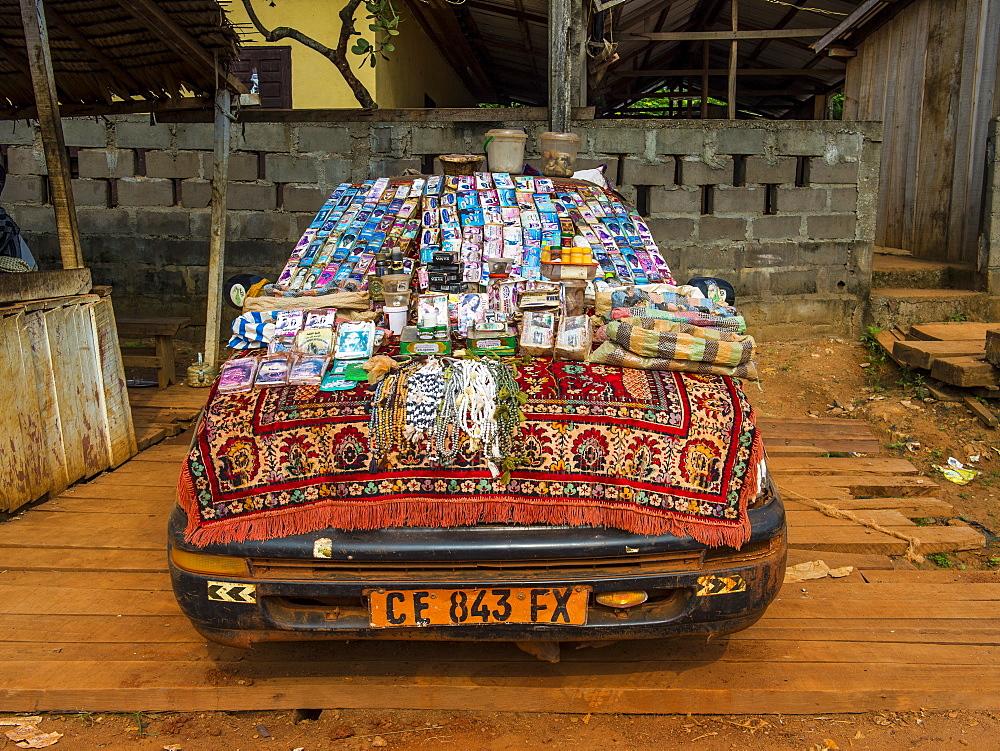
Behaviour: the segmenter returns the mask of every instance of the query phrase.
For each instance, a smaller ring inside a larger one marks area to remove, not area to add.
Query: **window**
[[[245,47],[241,49],[241,58],[233,62],[233,72],[252,92],[260,95],[262,107],[272,109],[292,109],[291,78],[291,47]]]

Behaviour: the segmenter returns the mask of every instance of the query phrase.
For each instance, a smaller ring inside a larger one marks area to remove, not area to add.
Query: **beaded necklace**
[[[425,440],[429,440],[434,436],[436,415],[445,389],[444,373],[440,361],[432,356],[425,365],[408,377],[405,405],[406,413],[403,437],[415,446]]]
[[[443,398],[439,407],[435,424],[434,459],[443,466],[448,467],[452,466],[459,451],[460,435],[458,420],[458,400],[465,388],[465,372],[462,361],[451,360],[445,369]]]

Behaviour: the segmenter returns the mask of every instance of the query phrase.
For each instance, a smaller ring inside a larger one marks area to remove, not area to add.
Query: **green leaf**
[[[380,27],[377,25],[373,24],[369,24],[368,28],[373,31],[379,31]]]
[[[388,30],[386,31],[392,36],[399,35],[399,31],[393,28],[386,29]]]
[[[387,43],[384,45],[384,49],[389,52],[391,52],[395,51],[395,49],[394,45],[390,43]]]
[[[376,65],[376,58],[373,54],[370,60],[370,67],[374,68]]]

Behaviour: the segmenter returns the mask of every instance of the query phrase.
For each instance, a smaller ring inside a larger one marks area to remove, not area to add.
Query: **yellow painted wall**
[[[397,6],[401,16],[399,27],[400,33],[395,39],[395,52],[389,55],[390,61],[381,61],[376,69],[377,91],[376,101],[380,107],[393,108],[424,107],[424,94],[430,96],[438,107],[473,107],[477,102],[451,67],[443,58],[435,45],[405,7],[400,2]]]
[[[400,33],[396,38],[396,52],[389,55],[390,61],[381,60],[377,68],[360,67],[361,58],[349,53],[352,67],[380,107],[423,107],[425,92],[441,106],[472,106],[474,100],[423,31],[399,3],[401,15]],[[283,39],[273,44],[291,48],[292,74],[292,107],[298,109],[352,108],[360,106],[336,67],[324,56],[292,39]],[[331,48],[336,46],[340,28],[339,12],[345,3],[340,0],[273,0],[276,7],[270,7],[269,0],[253,0],[253,6],[262,24],[270,30],[278,26],[292,26]],[[262,36],[253,28],[242,2],[235,0],[226,6],[231,22],[241,25],[246,46],[265,46]],[[368,30],[367,11],[362,3],[356,13],[356,26],[372,42],[374,35]]]

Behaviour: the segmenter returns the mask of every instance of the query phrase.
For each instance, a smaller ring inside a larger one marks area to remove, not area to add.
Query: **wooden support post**
[[[49,180],[52,188],[51,200],[54,208],[63,269],[83,269],[83,260],[68,158],[62,128],[45,16],[42,0],[20,0],[20,8],[30,69]]]
[[[700,119],[704,120],[708,118],[709,96],[710,87],[709,82],[709,75],[705,72],[703,72],[701,79],[701,94]],[[707,39],[702,42],[702,70],[708,71],[710,67],[710,43]]]
[[[219,337],[221,324],[223,283],[224,279],[228,173],[230,146],[231,93],[224,88],[216,95],[213,170],[211,202],[211,219],[208,279],[208,297],[206,317],[205,347],[204,358],[212,366],[218,366],[220,346]]]
[[[738,50],[738,43],[737,39],[733,39],[730,44],[730,48],[728,82],[728,118],[732,120],[736,119],[736,74]],[[731,0],[731,28],[734,33],[738,31],[738,8],[739,0]]]
[[[548,36],[549,40],[548,68],[549,76],[548,86],[549,118],[550,129],[555,132],[565,132],[569,129],[571,109],[574,97],[574,78],[572,68],[576,61],[570,57],[569,42],[571,27],[572,5],[580,0],[549,0]]]

